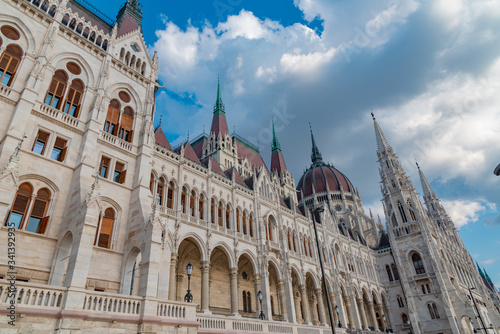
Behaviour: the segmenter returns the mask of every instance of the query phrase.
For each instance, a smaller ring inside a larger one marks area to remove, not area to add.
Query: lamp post
[[[412,331],[412,326],[410,321],[408,318],[407,323],[410,327],[410,333],[408,334],[413,334]]]
[[[260,303],[260,313],[259,318],[260,320],[264,320],[265,318],[265,314],[263,313],[262,306],[262,301],[263,295],[262,297],[262,293],[259,289],[259,291],[257,295]]]
[[[478,318],[482,327],[480,328],[476,328],[479,330],[484,330],[486,334],[487,333],[489,332],[486,330],[490,329],[494,330],[494,329],[491,323],[490,326],[491,327],[486,327],[478,309],[474,297],[471,291],[477,288],[473,287],[472,288],[468,288],[470,296],[472,300],[477,313],[476,319],[477,318]],[[477,333],[476,329],[474,327],[474,333]],[[472,321],[473,320],[469,317],[471,323],[473,324]]]
[[[339,308],[337,304],[335,307],[335,310],[337,315],[338,323],[338,327],[341,328],[342,326],[342,325],[340,321],[339,312]]]
[[[319,241],[316,224],[316,219],[320,225],[321,223],[320,219],[320,215],[325,209],[321,206],[314,209],[312,217],[313,219],[313,224],[316,240],[317,249],[320,262],[320,266],[322,275],[323,285],[325,289],[326,297],[327,304],[331,327],[332,329],[332,333],[335,334],[335,328],[333,320],[332,312],[329,297],[329,292],[328,287],[326,283],[326,279],[325,275],[323,262],[322,257],[322,253],[320,247]]]
[[[187,267],[186,267],[188,278],[188,286],[187,293],[184,298],[185,302],[192,302],[193,298],[190,288],[190,278],[192,273],[193,267],[191,263],[188,263]]]

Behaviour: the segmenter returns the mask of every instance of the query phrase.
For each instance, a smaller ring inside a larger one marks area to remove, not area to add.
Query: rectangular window
[[[0,60],[0,74],[1,82],[3,85],[10,86],[12,78],[14,75],[16,71],[19,60],[11,56],[4,52],[2,57]]]
[[[48,92],[45,100],[45,104],[49,105],[54,108],[59,108],[60,106],[60,102],[63,96],[66,86],[65,84],[61,82],[56,79],[52,79],[52,81]]]
[[[122,163],[117,162],[115,166],[115,168],[113,176],[113,181],[122,184],[124,183],[125,179],[126,172],[124,164]]]
[[[59,137],[57,137],[51,155],[51,159],[53,159],[59,161],[64,161],[64,160],[66,153],[67,145],[66,147],[67,141]]]
[[[107,178],[109,165],[110,163],[110,159],[102,156],[99,171],[99,176],[105,178]]]
[[[46,144],[49,137],[49,134],[43,131],[39,130],[37,137],[33,146],[32,151],[38,154],[39,154],[43,155],[45,150]]]

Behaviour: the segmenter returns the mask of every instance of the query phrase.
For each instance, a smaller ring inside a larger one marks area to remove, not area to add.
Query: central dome
[[[321,162],[314,164],[306,171],[298,182],[297,189],[299,192],[299,196],[308,197],[316,193],[323,193],[328,191],[333,192],[342,190],[345,192],[354,192],[354,188],[348,178],[334,167]],[[303,198],[299,198],[300,201]]]
[[[312,146],[312,155],[311,153],[312,164],[308,170],[303,174],[298,183],[297,188],[299,199],[301,201],[310,196],[316,194],[341,191],[353,193],[355,192],[353,185],[347,177],[333,166],[326,164],[322,161],[322,157],[315,143],[314,137],[311,130]]]

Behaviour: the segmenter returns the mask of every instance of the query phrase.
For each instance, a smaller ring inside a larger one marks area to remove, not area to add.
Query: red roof
[[[211,157],[210,156],[211,169],[222,176],[226,176],[215,158]]]
[[[234,174],[235,179],[236,183],[240,184],[241,185],[246,188],[247,186],[247,185],[243,180],[237,170],[233,167],[232,167],[224,171],[225,175],[232,180],[233,174]]]
[[[195,153],[199,160],[200,159],[201,159],[203,155],[203,145],[205,141],[205,138],[202,138],[202,140],[197,141],[192,147]]]
[[[236,143],[238,152],[238,156],[241,160],[242,159],[246,157],[252,165],[256,167],[260,167],[263,166],[266,171],[268,171],[266,166],[262,158],[259,153],[248,147],[244,144],[236,140]]]
[[[188,158],[190,160],[199,164],[200,164],[200,162],[195,152],[189,142],[187,142],[184,147],[184,157]]]
[[[287,170],[283,156],[281,152],[277,150],[272,153],[271,160],[271,172],[277,171],[278,175],[279,175],[283,173],[283,172]]]
[[[222,112],[218,112],[214,114],[212,123],[211,128],[211,133],[215,133],[217,135],[220,133],[223,137],[229,133],[226,119],[225,114],[221,113]]]
[[[117,35],[118,38],[129,33],[138,29],[139,29],[139,22],[134,18],[127,13],[125,12],[123,16],[122,16]]]
[[[73,13],[77,13],[79,17],[83,17],[88,20],[91,24],[104,31],[109,33],[112,27],[108,24],[104,22],[101,18],[92,12],[92,10],[86,8],[82,5],[76,2],[68,1],[66,5]],[[104,41],[105,37],[106,36],[102,36]]]
[[[172,148],[162,129],[160,128],[162,127],[158,127],[155,131],[155,140],[156,144],[160,145],[168,149],[172,150]]]
[[[299,181],[297,186],[297,190],[302,191],[305,198],[313,194],[313,184],[315,193],[320,193],[328,191],[340,191],[342,187],[344,192],[354,192],[354,188],[348,178],[335,168],[333,166],[325,165],[323,162],[318,164],[314,164],[310,169],[305,172]]]

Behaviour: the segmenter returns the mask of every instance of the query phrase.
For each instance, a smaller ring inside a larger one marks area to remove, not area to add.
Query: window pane
[[[113,181],[115,182],[119,182],[120,180],[121,173],[120,171],[116,171],[115,169],[113,176]]]
[[[14,227],[14,228],[18,229],[22,220],[23,216],[23,214],[12,212],[10,215],[7,225],[9,227]]]
[[[33,153],[34,152],[38,154],[42,154],[45,144],[44,142],[37,140],[33,149]]]
[[[38,231],[39,224],[42,218],[30,217],[27,228],[26,229],[27,231],[37,233]]]
[[[52,102],[52,105],[51,105],[53,108],[57,108],[59,100],[60,100],[60,98],[56,96],[56,98],[55,96]]]
[[[101,166],[101,170],[99,176],[105,178],[107,173],[107,167],[103,166]]]
[[[50,105],[50,103],[52,99],[53,95],[49,93],[46,98],[45,103],[45,104]]]
[[[69,114],[74,117],[75,117],[76,113],[77,106],[73,105],[72,104],[71,109]]]
[[[65,113],[68,113],[70,105],[70,104],[68,101],[65,105],[64,110]]]
[[[8,85],[9,82],[11,77],[13,76],[9,73],[5,73],[5,76],[3,78],[1,83],[4,85]]]
[[[62,149],[55,147],[54,147],[52,152],[51,155],[51,159],[57,160],[60,161],[62,150]]]

